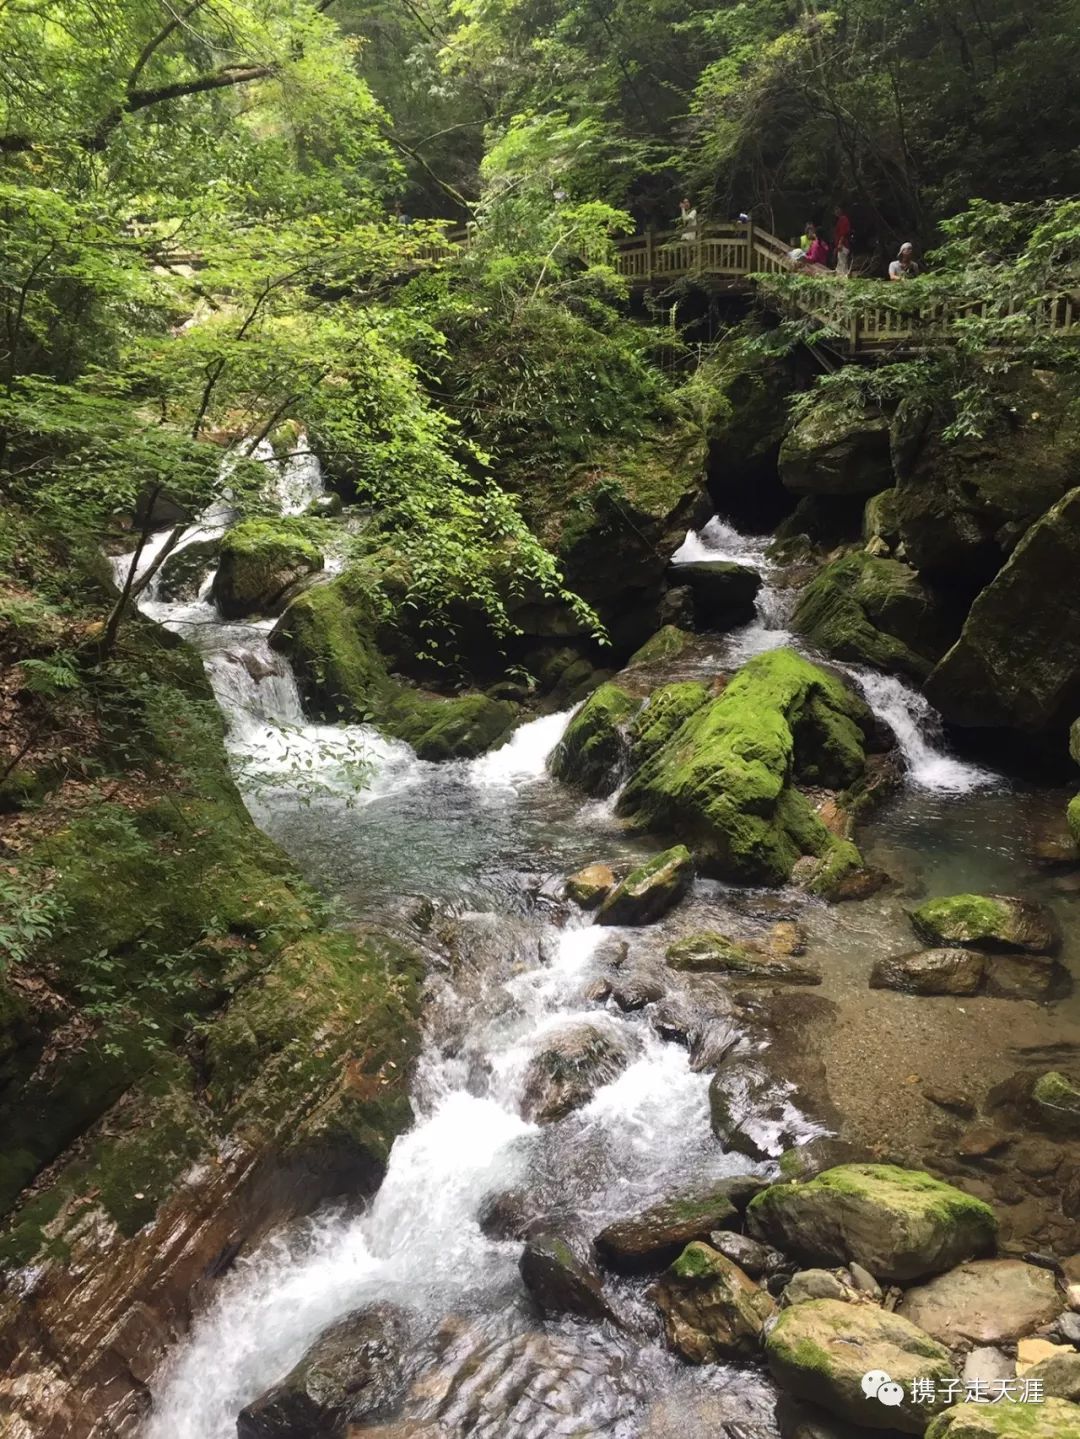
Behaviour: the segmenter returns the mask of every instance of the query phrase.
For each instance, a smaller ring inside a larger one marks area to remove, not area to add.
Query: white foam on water
[[[714,516],[698,531],[688,531],[684,541],[671,557],[672,563],[677,564],[711,561],[725,561],[746,564],[759,569],[769,565],[764,554],[771,537],[745,536],[719,516]]]
[[[858,684],[871,708],[892,730],[902,753],[909,782],[920,788],[936,792],[962,794],[985,788],[1003,786],[1002,776],[949,755],[942,746],[940,717],[924,696],[896,677],[857,667],[845,667]]]
[[[571,718],[576,711],[576,707],[568,710],[534,719],[518,727],[504,745],[471,761],[466,769],[470,778],[477,785],[499,787],[513,787],[541,778],[546,772],[547,761],[561,738]]]

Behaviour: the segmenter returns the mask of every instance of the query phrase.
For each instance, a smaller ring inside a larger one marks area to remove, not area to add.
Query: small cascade
[[[940,716],[922,695],[897,677],[862,668],[845,667],[859,686],[875,715],[886,723],[895,735],[904,760],[909,781],[919,789],[960,794],[1003,784],[1000,776],[950,755],[944,750]]]
[[[573,709],[541,717],[519,726],[504,745],[475,759],[468,766],[469,776],[477,786],[513,786],[540,778],[546,773],[547,761],[574,713]]]
[[[672,557],[672,564],[718,561],[742,564],[756,570],[763,580],[755,602],[755,618],[747,625],[731,633],[725,640],[724,662],[733,666],[740,665],[755,655],[791,643],[792,635],[786,627],[796,595],[795,589],[776,586],[776,581],[781,571],[766,555],[772,537],[743,535],[719,516],[713,516],[700,531],[689,531],[683,543]]]

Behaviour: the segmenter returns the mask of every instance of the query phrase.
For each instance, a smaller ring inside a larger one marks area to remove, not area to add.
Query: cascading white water
[[[672,564],[718,561],[742,564],[757,570],[762,582],[755,601],[755,619],[725,638],[724,657],[726,663],[738,665],[760,653],[789,644],[793,638],[786,626],[794,600],[795,591],[778,588],[775,583],[777,567],[767,556],[770,536],[746,536],[718,516],[713,516],[699,532],[690,531],[672,558]]]
[[[852,666],[844,666],[858,684],[875,715],[886,723],[894,733],[903,757],[909,781],[920,788],[947,793],[967,793],[977,789],[1001,785],[1000,776],[950,755],[941,748],[940,717],[924,696],[896,677]]]

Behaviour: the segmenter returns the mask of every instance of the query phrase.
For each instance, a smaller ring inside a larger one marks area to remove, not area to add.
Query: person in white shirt
[[[913,245],[909,242],[905,242],[900,248],[898,255],[889,265],[888,274],[890,281],[900,281],[916,277],[920,270],[914,259]]]
[[[695,242],[697,238],[697,227],[698,217],[696,208],[691,206],[690,200],[684,197],[680,203],[680,213],[677,223],[683,227],[679,238],[683,241],[689,243]]]

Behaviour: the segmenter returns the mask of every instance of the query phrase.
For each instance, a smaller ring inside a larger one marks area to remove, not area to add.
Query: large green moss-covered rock
[[[473,757],[491,748],[508,735],[521,711],[512,701],[479,694],[445,696],[422,692],[391,677],[376,642],[383,613],[369,576],[355,569],[299,595],[288,607],[272,633],[271,644],[289,657],[307,710],[318,718],[370,721],[389,734],[410,743],[421,758],[437,761]]]
[[[763,1326],[777,1313],[773,1299],[729,1259],[704,1242],[693,1242],[681,1253],[650,1293],[661,1312],[668,1344],[686,1361],[694,1364],[713,1363],[728,1358],[754,1358],[759,1350]]]
[[[1080,1439],[1080,1405],[1055,1398],[1046,1398],[1041,1404],[1009,1399],[989,1404],[972,1402],[953,1407],[936,1417],[926,1431],[926,1439]]]
[[[782,1311],[766,1340],[766,1353],[770,1371],[781,1387],[801,1400],[817,1404],[841,1418],[867,1429],[922,1434],[930,1418],[948,1404],[946,1385],[957,1377],[948,1350],[906,1320],[871,1305],[858,1305],[835,1299],[820,1299],[796,1304]],[[870,1372],[887,1375],[887,1381],[900,1389],[889,1394],[899,1402],[887,1403],[863,1389],[863,1377]],[[911,1397],[915,1379],[928,1380],[938,1393],[926,1403]]]
[[[308,536],[302,523],[285,519],[250,518],[237,524],[220,541],[219,564],[212,586],[212,597],[225,618],[236,618],[251,614],[272,612],[290,587],[303,577],[322,568],[324,557]]]
[[[616,787],[629,755],[628,724],[641,703],[617,685],[609,682],[595,690],[571,721],[549,759],[548,766],[554,777],[594,795],[607,795]]]
[[[926,694],[948,720],[969,727],[1005,727],[1031,732],[1066,729],[1073,722],[1080,699],[1080,589],[1074,581],[1080,567],[1080,491],[1077,487],[1064,496],[1026,532],[1002,569],[975,600],[957,641],[936,666],[927,683]]]
[[[1051,1071],[1038,1077],[1031,1092],[1031,1106],[1034,1117],[1041,1127],[1059,1134],[1074,1136],[1080,1133],[1080,1085],[1058,1071]]]
[[[779,454],[780,475],[784,485],[794,493],[836,496],[859,496],[876,494],[892,482],[888,421],[878,412],[870,410],[854,415],[846,409],[820,403],[810,409],[785,435]]]
[[[1080,411],[1074,379],[1018,367],[1002,384],[989,419],[978,437],[945,438],[943,432],[953,417],[946,399],[937,407],[901,406],[893,425],[893,451],[897,480],[896,508],[907,559],[920,570],[971,594],[992,578],[1025,530],[1075,486],[1080,470]]]
[[[877,1278],[902,1284],[938,1272],[984,1253],[994,1242],[997,1220],[988,1205],[925,1173],[889,1165],[849,1164],[830,1169],[807,1182],[774,1185],[753,1199],[748,1211],[750,1230],[807,1263],[829,1265],[858,1261]]]
[[[842,788],[855,783],[863,773],[865,732],[870,712],[840,681],[789,650],[775,650],[751,660],[717,698],[694,710],[672,736],[634,773],[620,796],[618,809],[639,827],[676,833],[690,844],[704,870],[732,879],[776,884],[787,880],[800,856],[837,857],[845,865],[859,863],[855,847],[828,832],[794,782]]]
[[[938,600],[911,568],[892,559],[876,558],[861,551],[830,562],[802,592],[791,626],[830,656],[923,679],[944,652],[951,637]]]
[[[665,685],[655,690],[637,711],[630,724],[631,763],[637,768],[670,741],[689,717],[703,706],[710,698],[709,688],[700,681],[682,681]]]
[[[929,945],[940,946],[962,945],[987,950],[1038,955],[1051,955],[1060,947],[1061,935],[1055,918],[1046,907],[1034,901],[1010,896],[962,894],[928,900],[910,912],[911,923],[917,935]]]

